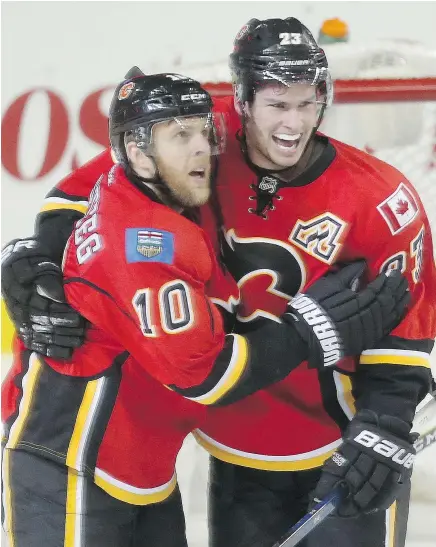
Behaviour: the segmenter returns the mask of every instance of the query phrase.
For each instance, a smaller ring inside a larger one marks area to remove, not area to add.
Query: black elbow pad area
[[[308,347],[298,333],[288,324],[266,320],[257,330],[244,334],[248,342],[249,352],[247,364],[239,380],[234,386],[212,406],[223,406],[231,404],[284,379],[308,357]]]
[[[83,214],[74,210],[62,209],[41,213],[37,216],[35,226],[35,234],[38,239],[43,242],[46,248],[50,250],[50,255],[55,262],[59,264],[61,263],[66,244],[73,230],[74,225],[79,219],[83,217]]]
[[[384,414],[394,416],[410,424],[412,423],[417,405],[424,399],[431,389],[433,381],[430,366],[420,366],[412,364],[416,352],[420,352],[425,356],[430,354],[434,345],[434,340],[428,339],[420,339],[414,340],[401,338],[397,336],[389,335],[380,341],[372,350],[372,358],[375,362],[367,363],[361,359],[353,378],[353,393],[356,400],[356,410],[369,409],[379,415]],[[376,352],[379,347],[383,351],[380,355],[383,359],[378,362]],[[410,364],[406,361],[409,351],[411,359]],[[398,362],[398,349],[401,353]],[[387,350],[392,350],[391,356]]]
[[[255,392],[282,380],[303,361],[307,359],[308,349],[305,343],[297,332],[287,324],[266,320],[260,327],[249,333],[243,335],[233,334],[227,336],[225,345],[216,359],[210,372],[201,384],[186,388],[181,388],[175,385],[167,385],[170,389],[195,402],[209,406],[222,406],[234,403]]]

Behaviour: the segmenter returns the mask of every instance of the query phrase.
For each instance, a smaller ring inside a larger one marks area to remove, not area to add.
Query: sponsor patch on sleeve
[[[415,219],[419,212],[419,207],[413,195],[403,182],[390,196],[376,207],[386,222],[392,234],[394,235],[398,233]]]
[[[170,232],[148,228],[127,228],[125,238],[126,246],[126,255],[127,263],[144,262],[156,262],[172,264],[174,259],[174,234]]]

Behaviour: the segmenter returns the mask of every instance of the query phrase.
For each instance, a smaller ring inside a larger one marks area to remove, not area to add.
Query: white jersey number
[[[179,333],[188,329],[192,326],[194,318],[192,300],[189,287],[186,283],[180,280],[176,280],[163,284],[159,289],[157,297],[160,319],[160,324],[163,331],[168,334],[174,334]],[[154,337],[158,336],[156,328],[153,322],[152,313],[152,299],[156,298],[153,289],[145,288],[137,291],[132,300],[132,304],[137,314],[140,321],[141,330],[144,336],[150,337]]]

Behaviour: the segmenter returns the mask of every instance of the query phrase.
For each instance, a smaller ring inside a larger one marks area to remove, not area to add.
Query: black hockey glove
[[[1,269],[2,279],[2,294],[9,314],[20,337],[27,348],[53,358],[66,359],[70,358],[74,349],[83,344],[86,322],[75,310],[65,303],[62,272],[60,267],[51,260],[49,252],[37,238],[14,239],[3,248]]]
[[[389,333],[400,321],[410,300],[407,279],[397,271],[390,272],[389,276],[383,273],[361,290],[357,289],[366,266],[364,260],[347,265],[340,272],[330,273],[316,282],[303,294],[299,294],[289,302],[287,311],[281,319],[292,324],[309,346],[309,367],[316,368],[336,365],[343,357],[360,355],[362,351],[371,347]]]
[[[360,410],[350,423],[343,437],[343,443],[330,459],[325,462],[321,476],[313,495],[315,503],[324,497],[339,483],[344,484],[349,495],[343,500],[337,512],[340,517],[351,517],[364,513],[388,509],[398,497],[403,485],[410,481],[415,453],[414,442],[418,436],[410,433],[410,425],[396,417],[384,415],[379,417],[371,410]]]

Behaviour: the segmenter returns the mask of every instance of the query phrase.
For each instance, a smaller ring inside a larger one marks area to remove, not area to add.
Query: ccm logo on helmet
[[[193,100],[203,99],[207,98],[207,95],[206,94],[198,93],[192,93],[194,94],[189,94],[181,95],[181,99],[182,101]]]
[[[300,313],[308,325],[312,326],[312,330],[319,342],[323,351],[323,358],[324,366],[330,366],[335,364],[342,358],[341,345],[339,337],[331,323],[326,316],[325,312],[309,297],[305,295],[300,295],[291,300],[290,306]]]
[[[354,441],[368,448],[370,448],[375,452],[385,457],[392,459],[392,461],[408,469],[412,467],[415,456],[413,453],[406,450],[391,442],[368,430],[362,430],[354,439]]]

